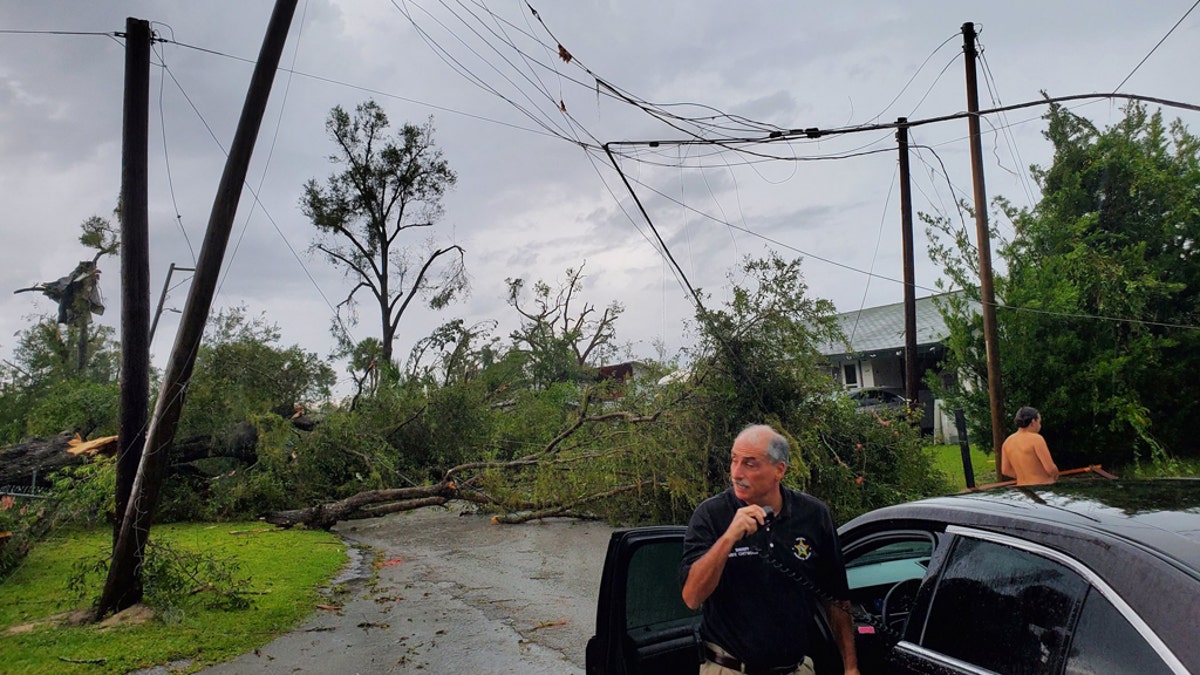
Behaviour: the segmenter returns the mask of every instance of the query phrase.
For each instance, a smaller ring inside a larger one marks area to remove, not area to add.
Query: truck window
[[[626,589],[626,630],[634,637],[638,631],[657,631],[672,623],[691,623],[698,614],[687,607],[683,602],[678,581],[678,571],[682,555],[682,541],[672,541],[643,546],[633,553],[628,570],[628,583]]]

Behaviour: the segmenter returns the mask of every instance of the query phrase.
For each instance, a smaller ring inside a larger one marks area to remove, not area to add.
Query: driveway
[[[353,562],[334,586],[345,590],[332,596],[331,609],[319,609],[304,626],[237,660],[200,671],[210,675],[253,673],[501,673],[546,674],[583,673],[586,640],[594,631],[596,597],[611,528],[599,523],[557,519],[514,525],[495,525],[489,518],[442,508],[427,509],[341,524],[334,529],[352,546]]]

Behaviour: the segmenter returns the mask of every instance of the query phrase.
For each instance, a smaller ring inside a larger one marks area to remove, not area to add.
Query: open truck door
[[[598,599],[596,633],[588,642],[586,650],[586,675],[696,675],[700,660],[696,634],[701,616],[683,603],[678,577],[686,528],[681,526],[654,526],[614,532],[609,543]]]

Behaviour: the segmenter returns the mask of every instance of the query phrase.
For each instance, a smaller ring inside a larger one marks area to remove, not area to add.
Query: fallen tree
[[[83,464],[95,455],[114,456],[118,449],[117,435],[84,441],[73,432],[63,432],[51,437],[33,437],[16,444],[0,447],[0,487],[50,488],[49,476],[64,468]],[[251,422],[242,422],[220,435],[197,435],[177,441],[172,449],[168,474],[196,472],[189,468],[195,461],[214,458],[228,458],[245,465],[253,465],[257,460],[258,430]],[[312,419],[298,413],[288,420],[295,428],[306,431],[311,430],[316,424]]]
[[[494,522],[517,523],[549,517],[594,518],[582,508],[587,505],[628,492],[648,489],[656,484],[655,480],[635,479],[588,493],[551,501],[514,501],[489,492],[480,486],[487,472],[513,472],[535,467],[564,466],[597,459],[599,455],[563,457],[561,453],[564,443],[585,425],[620,421],[631,425],[654,422],[661,416],[661,410],[645,416],[622,411],[588,415],[591,398],[590,390],[584,394],[575,421],[537,452],[509,461],[463,463],[446,471],[439,482],[426,486],[364,491],[342,500],[305,508],[270,512],[261,516],[263,520],[281,527],[303,526],[328,530],[340,521],[370,518],[432,506],[441,506],[455,500],[490,506],[504,513],[493,517]]]
[[[117,450],[116,435],[84,442],[77,434],[63,432],[53,437],[34,437],[13,445],[0,448],[0,486],[28,486],[38,488],[50,487],[47,476],[66,467],[83,464],[91,455],[100,454],[113,455]]]

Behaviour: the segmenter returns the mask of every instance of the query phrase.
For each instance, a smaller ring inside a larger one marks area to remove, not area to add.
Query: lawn
[[[211,558],[236,560],[236,578],[247,580],[245,597],[251,601],[250,609],[228,610],[207,608],[211,593],[201,592],[147,623],[102,630],[97,625],[65,626],[46,621],[49,617],[87,607],[99,593],[104,576],[90,576],[87,599],[76,601],[67,584],[80,565],[101,559],[111,547],[111,530],[60,531],[35,547],[19,568],[0,585],[0,654],[4,654],[0,669],[3,673],[121,673],[175,661],[190,661],[183,673],[229,659],[260,646],[300,624],[322,602],[321,587],[326,586],[347,560],[344,544],[331,533],[303,530],[282,530],[255,522],[239,523],[159,525],[153,528],[151,537],[181,551],[201,552]]]
[[[960,491],[966,488],[965,477],[961,454],[960,445],[942,445],[928,446],[924,449],[930,454],[936,467],[947,476],[956,491]],[[995,456],[986,454],[971,444],[970,454],[976,486],[996,482],[996,473],[994,463]]]
[[[1190,459],[1172,459],[1169,465],[1156,464],[1149,462],[1114,467],[1106,466],[1102,468],[1116,475],[1130,479],[1144,479],[1160,477],[1200,477],[1200,460]],[[935,445],[925,447],[925,451],[933,458],[935,466],[947,476],[956,491],[966,489],[960,449],[958,445]],[[975,476],[976,486],[997,482],[994,462],[995,456],[986,454],[972,444],[970,451],[971,460]],[[1060,469],[1075,468],[1060,465]]]

